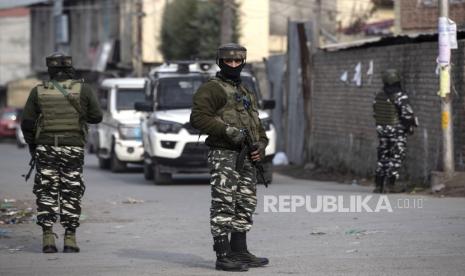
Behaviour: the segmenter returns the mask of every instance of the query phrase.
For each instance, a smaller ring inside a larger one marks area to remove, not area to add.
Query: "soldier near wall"
[[[376,95],[373,106],[376,125],[376,129],[379,141],[379,145],[377,149],[377,156],[378,158],[375,177],[375,188],[374,193],[382,193],[403,192],[405,189],[396,184],[396,180],[399,179],[399,171],[405,158],[407,146],[407,135],[412,135],[417,124],[412,107],[411,107],[407,93],[402,90],[400,74],[396,69],[388,69],[383,72],[382,78],[383,84],[383,90]]]
[[[81,211],[81,201],[85,188],[82,177],[84,158],[84,146],[86,141],[87,123],[96,124],[102,120],[102,113],[98,104],[95,94],[87,84],[80,80],[76,80],[71,57],[61,53],[54,53],[46,58],[50,80],[46,81],[32,89],[24,108],[23,117],[21,128],[36,166],[36,173],[33,191],[36,196],[37,210],[37,224],[43,228],[43,253],[53,253],[57,252],[55,241],[56,234],[52,230],[58,216],[65,231],[63,253],[74,253],[80,251],[76,241],[76,230],[79,226],[79,219]]]

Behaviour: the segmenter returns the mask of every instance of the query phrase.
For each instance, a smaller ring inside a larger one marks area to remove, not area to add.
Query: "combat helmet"
[[[228,43],[220,46],[217,51],[217,62],[221,59],[241,59],[245,64],[246,56],[246,52],[247,52],[246,48],[238,44],[234,43]]]
[[[400,75],[397,69],[387,69],[383,72],[382,76],[382,80],[385,85],[392,85],[398,83],[400,83],[401,79],[400,80]]]
[[[55,52],[46,57],[46,64],[48,68],[67,68],[72,67],[72,60],[71,56],[69,56],[61,52]]]

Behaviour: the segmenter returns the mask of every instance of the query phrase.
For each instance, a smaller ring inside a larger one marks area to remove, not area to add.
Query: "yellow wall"
[[[144,63],[158,63],[163,62],[163,58],[159,49],[161,28],[163,12],[165,4],[165,0],[143,0],[143,10],[145,14],[142,23],[142,59]]]
[[[241,35],[239,43],[247,48],[247,59],[249,62],[262,61],[263,57],[268,57],[269,53],[269,0],[239,0],[237,1],[240,6],[239,14],[240,20],[240,31]]]

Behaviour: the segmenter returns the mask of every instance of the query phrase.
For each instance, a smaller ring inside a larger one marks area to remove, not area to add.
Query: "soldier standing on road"
[[[79,225],[79,219],[81,211],[81,201],[85,188],[82,177],[84,158],[84,148],[87,131],[87,123],[96,124],[102,120],[102,114],[95,95],[91,88],[80,80],[75,80],[75,74],[71,57],[60,53],[54,53],[46,58],[50,80],[33,88],[25,105],[21,127],[32,157],[36,159],[36,173],[33,191],[37,198],[37,224],[43,228],[43,253],[56,253],[55,236],[53,225],[59,216],[60,222],[65,229],[64,244],[63,252],[68,253],[80,252],[76,242],[76,229]]]
[[[257,103],[253,93],[241,84],[240,74],[245,64],[246,58],[246,49],[240,45],[229,43],[219,47],[217,54],[217,63],[221,69],[216,76],[201,86],[193,97],[193,107],[190,120],[193,127],[208,135],[206,143],[209,147],[208,162],[211,175],[211,188],[212,200],[210,212],[210,221],[216,255],[216,269],[230,271],[247,271],[249,267],[258,267],[268,264],[268,259],[256,257],[247,250],[246,233],[252,228],[252,215],[257,205],[256,190],[256,172],[252,162],[261,160],[264,156],[264,151],[268,143],[265,131],[258,116]],[[246,158],[243,170],[235,171],[235,163],[245,137],[243,130],[247,128],[258,148]],[[229,242],[229,233],[232,237]]]
[[[375,193],[392,192],[402,192],[404,189],[395,185],[396,180],[399,178],[399,172],[406,153],[407,134],[413,134],[414,129],[417,125],[416,119],[409,101],[408,95],[402,90],[400,82],[400,75],[396,69],[389,69],[383,72],[382,79],[384,85],[383,90],[376,95],[373,106],[374,110],[374,116],[376,123],[376,128],[379,140],[379,145],[377,151],[378,159],[375,178]]]

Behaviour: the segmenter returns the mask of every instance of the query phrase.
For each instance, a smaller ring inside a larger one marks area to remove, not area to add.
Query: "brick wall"
[[[442,135],[440,124],[440,99],[437,95],[438,87],[438,78],[435,73],[437,49],[437,42],[418,43],[342,50],[335,52],[322,52],[314,55],[314,78],[312,100],[312,134],[309,145],[312,161],[328,168],[343,172],[350,171],[359,175],[368,176],[373,174],[376,164],[376,148],[378,144],[374,123],[372,105],[375,94],[382,89],[381,72],[388,67],[398,68],[402,72],[404,88],[409,94],[415,113],[419,117],[420,125],[415,134],[408,138],[408,149],[406,161],[402,173],[404,177],[415,179],[422,183],[428,181],[431,170],[439,170],[441,165]],[[465,40],[460,40],[459,50],[454,51],[452,60],[455,65],[453,69],[454,82],[457,93],[453,98],[456,159],[457,169],[463,168],[462,156],[465,152],[465,143],[464,79],[464,52]],[[362,62],[363,84],[359,88],[353,83],[347,84],[340,81],[340,77],[346,69],[349,73],[349,81],[354,76],[354,68],[359,61]],[[374,65],[374,75],[370,84],[366,73],[371,59]]]
[[[400,23],[402,31],[412,31],[433,30],[437,29],[438,19],[438,13],[437,0],[432,4],[434,5],[422,4],[428,2],[415,0],[399,0],[400,8]],[[465,0],[460,3],[450,3],[449,13],[449,17],[456,22],[459,27],[465,27]]]

